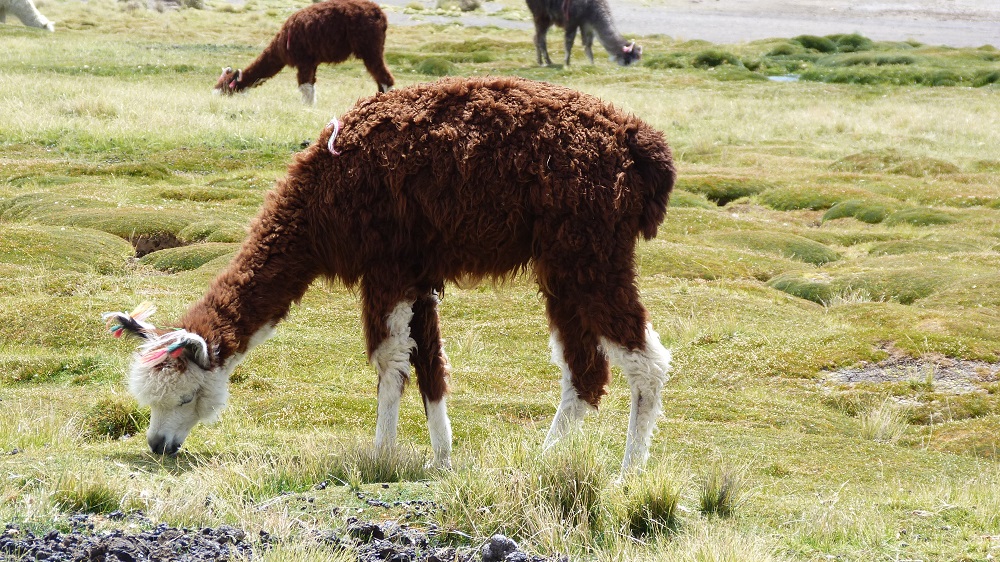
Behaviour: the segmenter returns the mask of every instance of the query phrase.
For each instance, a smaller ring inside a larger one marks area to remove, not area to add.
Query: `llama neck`
[[[281,54],[284,49],[281,43],[284,39],[284,33],[279,33],[257,58],[245,67],[242,71],[242,76],[237,85],[236,90],[241,90],[257,86],[280,72],[285,67],[285,62]]]
[[[254,224],[252,231],[236,258],[212,283],[208,293],[185,314],[180,323],[182,328],[200,335],[205,339],[213,353],[212,363],[222,364],[235,354],[243,353],[260,341],[260,334],[265,334],[286,316],[292,304],[300,300],[310,284],[318,275],[302,216],[301,204],[292,209],[280,207],[286,199],[278,189],[279,193],[271,195]]]
[[[622,58],[622,48],[626,43],[625,39],[619,34],[614,24],[610,14],[604,5],[605,9],[596,8],[597,15],[590,22],[601,44],[609,54],[617,59]]]

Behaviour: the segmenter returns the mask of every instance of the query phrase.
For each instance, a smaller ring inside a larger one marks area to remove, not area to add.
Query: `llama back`
[[[672,158],[661,135],[636,117],[619,111],[597,98],[567,88],[515,78],[450,79],[398,90],[363,100],[344,116],[331,153],[328,146],[332,129],[327,129],[315,145],[301,155],[290,173],[305,190],[309,185],[322,186],[322,201],[315,206],[321,222],[344,225],[336,237],[338,248],[328,247],[321,253],[340,256],[332,261],[373,258],[380,248],[402,253],[435,254],[424,263],[461,264],[462,271],[436,271],[435,277],[450,279],[455,275],[507,275],[538,255],[538,244],[548,230],[562,230],[568,237],[588,241],[579,251],[603,258],[617,251],[614,244],[640,236],[653,237],[662,218],[673,179]],[[351,232],[376,232],[380,234],[367,240],[352,240]],[[616,242],[598,233],[610,230],[622,239]]]

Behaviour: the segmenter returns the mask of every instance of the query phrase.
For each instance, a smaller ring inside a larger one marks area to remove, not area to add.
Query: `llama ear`
[[[236,72],[237,76],[236,77],[236,81],[242,81],[242,70],[240,69],[239,68]]]
[[[203,338],[197,334],[179,329],[151,339],[140,347],[138,361],[145,367],[149,368],[160,364],[170,359],[179,359],[184,358],[193,362],[205,370],[209,370],[209,354],[207,344]]]
[[[101,315],[113,337],[120,338],[124,333],[143,339],[149,339],[157,337],[156,327],[144,321],[156,311],[156,307],[148,302],[143,302],[131,312],[108,312]]]

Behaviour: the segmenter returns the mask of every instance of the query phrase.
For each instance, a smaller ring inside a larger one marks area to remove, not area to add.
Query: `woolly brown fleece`
[[[369,355],[387,336],[386,317],[401,300],[415,303],[410,333],[418,345],[411,358],[423,397],[435,402],[446,392],[447,362],[441,350],[436,297],[446,282],[472,278],[502,279],[530,269],[544,296],[551,327],[558,330],[579,396],[596,407],[608,380],[608,361],[597,347],[600,336],[633,350],[644,347],[647,317],[637,290],[634,251],[638,237],[653,238],[663,217],[675,177],[671,154],[660,131],[592,96],[558,86],[515,78],[452,78],[397,90],[362,100],[343,117],[334,155],[326,148],[332,127],[292,162],[287,176],[270,192],[239,255],[213,283],[207,295],[182,318],[181,327],[205,337],[219,364],[246,348],[251,336],[263,327],[280,321],[318,275],[359,287]]]

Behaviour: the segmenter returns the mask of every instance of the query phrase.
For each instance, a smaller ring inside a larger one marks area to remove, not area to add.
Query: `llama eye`
[[[189,395],[191,396],[186,396],[182,397],[179,405],[182,406],[189,403],[193,401],[194,397],[193,395]]]

